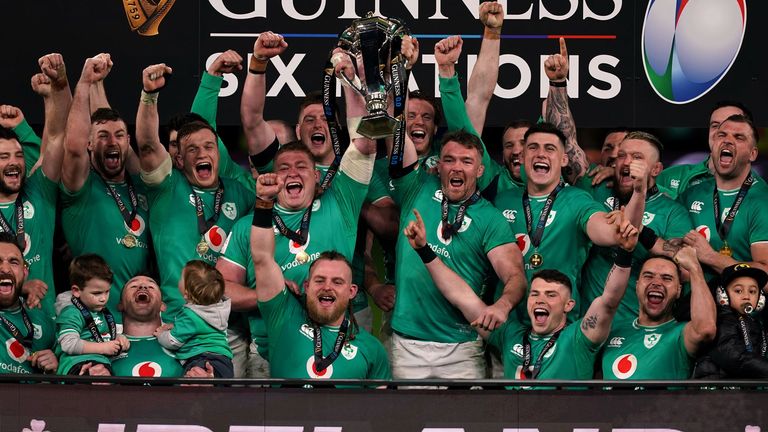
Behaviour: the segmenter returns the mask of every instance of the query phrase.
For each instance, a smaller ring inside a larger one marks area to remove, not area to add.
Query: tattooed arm
[[[590,306],[581,322],[581,330],[586,337],[594,343],[603,343],[608,337],[615,314],[627,287],[631,270],[631,257],[638,240],[638,230],[629,224],[625,229],[619,230],[616,235],[619,246],[614,264],[607,276],[603,294],[595,299]]]
[[[550,85],[546,101],[545,120],[555,125],[566,136],[565,150],[569,159],[568,168],[563,174],[565,178],[570,184],[574,184],[577,180],[588,172],[589,164],[585,154],[578,144],[575,123],[569,105],[567,87]],[[545,72],[551,83],[560,83],[565,84],[569,69],[568,54],[564,38],[559,38],[560,53],[552,55],[545,60]]]

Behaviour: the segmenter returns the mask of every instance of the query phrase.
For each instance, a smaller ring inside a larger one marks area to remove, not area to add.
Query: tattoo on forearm
[[[662,246],[662,250],[666,253],[670,254],[671,257],[678,252],[682,247],[683,242],[681,238],[673,238],[668,240],[664,240]]]
[[[586,331],[590,329],[595,329],[597,325],[598,317],[596,314],[594,314],[583,318],[581,326],[582,330]]]
[[[546,120],[555,125],[566,136],[565,149],[569,158],[570,178],[575,179],[581,176],[587,170],[586,156],[583,150],[578,146],[575,123],[569,108],[567,91],[564,87],[563,89],[550,90],[547,101],[546,116]]]

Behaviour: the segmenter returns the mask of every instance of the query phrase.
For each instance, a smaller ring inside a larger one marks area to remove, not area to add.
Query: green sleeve
[[[362,205],[368,190],[368,185],[360,183],[350,177],[341,170],[331,183],[331,189],[338,204],[341,211],[340,217],[342,217],[348,229],[352,231],[356,231]]]
[[[753,206],[750,216],[748,239],[750,245],[760,242],[764,242],[768,241],[768,219],[760,209],[765,209],[765,204],[764,200],[760,206],[761,207]]]
[[[181,312],[176,317],[174,321],[174,326],[170,331],[170,336],[181,346],[185,345],[188,342],[197,334],[195,322],[190,315],[195,313],[187,308],[182,308]]]
[[[489,185],[493,178],[499,174],[502,167],[490,157],[487,147],[480,136],[474,128],[467,114],[459,83],[458,76],[456,75],[450,78],[439,77],[439,86],[443,111],[449,131],[453,131],[463,129],[479,138],[482,144],[483,150],[482,163],[485,169],[482,175],[478,180],[478,186],[480,190],[483,190]]]
[[[595,213],[604,211],[600,204],[595,201],[589,193],[576,189],[581,193],[577,194],[574,194],[574,199],[571,200],[572,204],[578,206],[577,210],[577,220],[583,232],[587,233],[587,224],[589,220]]]
[[[89,175],[86,179],[82,187],[77,191],[73,192],[68,190],[63,183],[59,183],[59,195],[61,198],[62,207],[71,207],[77,204],[81,204],[80,208],[86,209],[89,206],[87,202],[90,196],[90,183],[92,180],[93,176]]]
[[[392,197],[401,209],[408,209],[409,213],[413,205],[413,203],[421,188],[423,183],[426,181],[424,171],[418,164],[414,170],[399,178],[392,179],[391,183],[392,187]]]
[[[57,335],[57,339],[62,335],[68,333],[74,333],[78,335],[81,333],[84,328],[84,321],[80,312],[73,306],[66,306],[56,319]]]
[[[498,351],[503,352],[504,346],[504,342],[505,334],[510,326],[512,322],[509,320],[501,326],[491,332],[490,333],[486,341],[488,345],[490,345],[497,349]]]
[[[374,344],[372,344],[373,355],[371,359],[371,366],[368,373],[367,379],[378,379],[387,380],[392,379],[390,364],[389,363],[386,352],[383,346],[376,340]]]
[[[380,171],[374,169],[374,171],[369,185],[365,202],[374,203],[382,199],[390,196],[389,190],[387,185],[388,177],[384,178],[380,175]]]
[[[41,145],[41,139],[24,118],[22,122],[13,129],[22,145],[27,172],[33,167],[40,157]]]
[[[493,220],[488,225],[483,241],[484,252],[487,254],[493,249],[502,245],[515,242],[514,234],[511,228],[511,226],[503,216],[501,212],[493,208]]]
[[[283,290],[271,299],[265,302],[259,301],[258,304],[258,308],[261,313],[267,329],[268,336],[279,335],[280,330],[285,323],[288,315],[288,308],[292,300],[290,292],[285,287]]]
[[[594,353],[601,349],[604,342],[592,342],[584,333],[581,329],[582,321],[583,318],[571,324],[568,324],[569,328],[573,328],[573,347],[581,348],[572,354],[578,357],[578,353]],[[593,358],[590,356],[586,356],[578,360],[582,362],[588,362]]]
[[[31,323],[40,327],[40,335],[35,335],[32,342],[32,347],[33,351],[37,351],[47,349],[53,349],[55,342],[55,332],[54,323],[44,312],[41,308],[34,308],[32,309],[27,309]]]
[[[58,194],[58,183],[52,181],[45,175],[42,168],[36,170],[28,180],[31,183],[39,183],[38,188],[47,203],[49,203],[54,209],[56,206],[56,202]]]
[[[224,259],[247,270],[248,261],[250,257],[250,232],[252,213],[248,213],[235,224],[222,249],[222,255]],[[249,223],[243,223],[244,220]]]
[[[666,239],[684,237],[689,231],[693,229],[692,223],[689,217],[689,213],[682,206],[675,202],[669,202],[672,209],[668,217],[668,222],[666,225],[666,230],[662,233],[657,234]]]

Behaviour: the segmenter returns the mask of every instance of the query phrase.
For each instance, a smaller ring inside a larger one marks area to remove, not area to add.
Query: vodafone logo
[[[7,351],[10,358],[20,363],[25,362],[28,358],[29,353],[25,347],[17,340],[14,338],[10,338],[5,341]]]
[[[124,228],[132,234],[136,236],[141,236],[146,228],[146,223],[143,217],[138,214],[136,214],[129,227],[124,221]]]
[[[632,354],[625,354],[618,357],[614,362],[612,366],[612,371],[615,376],[619,379],[629,379],[636,371],[638,362],[636,357]]]
[[[332,364],[322,371],[318,371],[315,366],[314,356],[310,356],[307,361],[306,365],[306,369],[308,374],[310,378],[319,379],[328,379],[332,377],[333,373],[333,366]]]
[[[711,235],[711,231],[709,227],[705,225],[701,225],[695,228],[696,232],[703,236],[707,241],[710,241]]]
[[[227,233],[220,227],[214,225],[211,229],[207,231],[204,237],[206,242],[212,250],[216,252],[220,252],[225,242],[227,237]]]
[[[531,242],[528,234],[520,233],[515,235],[516,239],[517,246],[518,246],[523,256],[527,254],[530,248]]]
[[[514,377],[514,379],[521,380],[525,380],[526,378],[524,372],[523,374],[523,369],[522,365],[518,365],[515,372]]]
[[[139,377],[158,377],[162,376],[162,367],[158,363],[150,361],[142,362],[136,365],[132,369],[132,376]]]

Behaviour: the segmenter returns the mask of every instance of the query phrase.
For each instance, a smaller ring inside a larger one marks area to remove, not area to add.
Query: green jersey
[[[205,353],[211,353],[232,358],[232,353],[227,340],[227,322],[231,305],[227,301],[204,306],[191,304],[185,304],[175,318],[172,329],[166,335],[160,334],[159,343],[167,348],[176,350],[176,357],[181,360],[186,360]]]
[[[178,288],[181,271],[189,260],[200,259],[214,265],[220,254],[223,244],[236,220],[249,212],[253,205],[255,197],[236,181],[226,178],[219,178],[224,187],[220,212],[212,227],[202,235],[198,232],[198,220],[195,203],[195,194],[203,201],[204,218],[208,221],[214,214],[214,201],[216,189],[200,189],[191,185],[180,171],[172,169],[170,174],[158,185],[146,185],[150,211],[150,228],[160,273],[160,283],[164,301],[167,306],[169,316],[176,316],[184,302]],[[197,245],[204,242],[208,250],[201,254]]]
[[[0,315],[17,329],[19,338],[14,337],[13,333],[4,322],[0,323],[0,334],[7,350],[0,352],[0,374],[20,374],[39,373],[36,369],[31,366],[30,356],[37,351],[54,348],[54,323],[40,308],[27,309],[22,305],[0,311]],[[31,336],[23,318],[22,313],[26,313],[32,328]]]
[[[643,226],[650,227],[660,238],[667,239],[684,237],[692,228],[687,211],[680,204],[659,192],[647,197],[642,222]],[[594,245],[591,250],[589,257],[583,268],[580,288],[582,297],[582,304],[587,305],[603,293],[607,276],[613,265],[613,248]],[[639,242],[632,255],[632,265],[626,292],[625,292],[613,322],[632,320],[638,316],[639,304],[634,288],[643,263],[652,255]],[[611,189],[602,184],[592,189],[592,195],[596,201],[602,203],[604,211],[609,212],[613,210],[615,198]]]
[[[92,342],[97,342],[90,331],[82,314],[74,305],[68,305],[61,312],[56,319],[57,339],[60,340],[62,336],[72,333],[76,334],[82,340]],[[66,375],[74,365],[83,362],[92,361],[92,362],[110,365],[110,361],[106,356],[98,354],[78,354],[80,355],[69,354],[62,351],[60,345],[56,345],[56,354],[59,359],[58,375]],[[112,340],[108,323],[103,311],[91,311],[89,312],[104,343]]]
[[[25,119],[22,119],[19,125],[13,128],[22,146],[27,174],[29,176],[32,168],[36,163],[40,157],[41,139],[34,131]]]
[[[175,354],[168,350],[162,347],[154,336],[136,337],[125,335],[130,343],[130,349],[115,356],[112,360],[112,368],[114,376],[153,377],[170,377],[168,378],[180,377],[184,375],[184,370],[176,358]]]
[[[486,254],[496,247],[513,242],[513,236],[501,213],[483,198],[468,207],[457,233],[447,239],[442,236],[441,206],[443,195],[439,178],[426,174],[422,169],[417,169],[393,181],[395,192],[393,197],[401,208],[400,231],[414,218],[412,210],[416,209],[421,213],[426,229],[426,239],[430,248],[479,295],[483,295],[485,277],[492,270]],[[471,342],[477,338],[477,334],[458,309],[451,305],[436,287],[430,274],[404,236],[398,236],[396,272],[397,299],[392,319],[392,328],[403,336],[414,339],[447,343]],[[448,221],[455,222],[459,204],[455,203],[448,206]]]
[[[768,241],[768,219],[765,214],[766,204],[768,200],[768,187],[763,179],[753,174],[754,183],[749,189],[740,206],[727,235],[727,245],[731,249],[733,259],[740,262],[747,261],[752,261],[751,248],[752,244]],[[716,180],[712,177],[690,188],[680,195],[679,200],[688,211],[695,230],[705,237],[714,250],[719,251],[725,244],[718,232],[715,222],[713,196],[716,186]],[[737,197],[739,189],[731,190],[722,190],[718,189],[720,221],[724,221]],[[716,274],[710,268],[704,267],[707,279],[711,279]]]
[[[542,336],[531,333],[531,328],[514,320],[509,320],[503,326],[491,332],[488,342],[499,350],[502,354],[505,378],[522,380],[526,378],[523,373],[525,355],[524,338],[527,333],[531,349],[531,358],[528,374],[532,369],[541,355],[541,365],[536,379],[581,380],[593,378],[595,359],[602,344],[590,341],[580,329],[580,320],[564,327],[551,347],[542,355],[543,349],[548,345],[552,335]]]
[[[587,222],[594,214],[603,210],[588,193],[578,188],[565,185],[557,195],[546,220],[542,237],[538,248],[532,244],[531,236],[527,228],[523,198],[524,189],[514,189],[503,192],[497,196],[494,205],[501,211],[511,227],[523,256],[525,272],[529,283],[536,271],[546,268],[556,268],[569,277],[572,284],[572,295],[577,304],[569,315],[569,322],[581,317],[579,300],[580,274],[591,246],[591,241],[587,233]],[[532,217],[531,230],[535,230],[549,195],[529,196],[530,208]],[[530,323],[524,301],[517,308],[518,318],[525,323]],[[531,258],[537,253],[544,260],[539,267],[533,267]],[[498,287],[497,296],[501,294]]]
[[[266,323],[270,342],[270,370],[272,378],[286,378],[305,379],[309,378],[340,379],[391,379],[391,373],[385,350],[381,343],[364,329],[360,328],[351,340],[347,337],[337,359],[323,371],[318,371],[315,366],[314,349],[314,330],[305,310],[296,298],[289,293],[286,289],[267,302],[258,302]],[[323,358],[328,356],[333,350],[339,331],[339,327],[321,326]]]
[[[684,164],[667,167],[657,176],[656,181],[660,188],[664,188],[673,199],[684,193],[690,186],[694,186],[702,181],[714,177],[709,169],[708,165],[710,158],[708,157],[701,162],[696,164]]]
[[[123,287],[134,275],[147,271],[150,252],[149,248],[150,236],[147,226],[149,220],[148,203],[144,185],[137,176],[130,176],[138,205],[133,220],[128,224],[110,192],[109,184],[115,189],[127,212],[133,211],[127,182],[106,183],[95,170],[91,170],[82,187],[77,192],[70,192],[60,184],[60,193],[62,208],[61,222],[64,235],[74,256],[90,253],[97,254],[105,259],[114,275],[107,307],[112,311],[118,324],[122,322],[117,306],[120,300]]]
[[[216,121],[219,93],[224,77],[214,76],[206,72],[203,73],[198,91],[192,104],[191,111],[201,116],[215,129],[217,129]],[[218,139],[219,161],[219,170],[220,176],[235,180],[245,187],[250,193],[255,193],[255,182],[250,172],[242,167],[233,160],[226,146],[220,138]]]
[[[673,319],[663,324],[655,326],[640,326],[636,320],[615,325],[610,334],[608,341],[603,351],[602,364],[603,377],[607,380],[675,380],[686,379],[690,378],[693,359],[688,355],[684,341],[684,331],[685,323],[679,322]]]
[[[52,261],[53,249],[53,240],[56,218],[57,184],[48,179],[41,168],[27,178],[20,193],[23,207],[24,243],[24,257],[29,269],[27,280],[40,279],[47,285],[48,289],[42,302],[43,309],[51,319],[55,319],[54,303],[56,292],[54,281]],[[0,212],[11,229],[11,234],[16,234],[18,228],[16,206],[15,201],[0,203]]]

